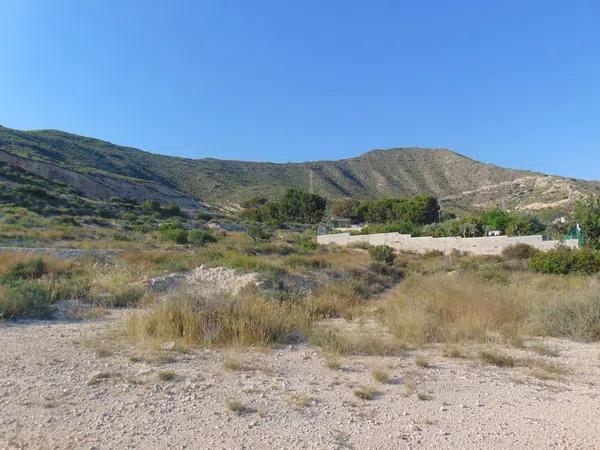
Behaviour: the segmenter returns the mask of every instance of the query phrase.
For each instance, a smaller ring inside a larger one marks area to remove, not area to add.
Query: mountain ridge
[[[528,209],[528,205],[536,205],[535,209],[543,209],[545,203],[553,207],[557,204],[567,207],[577,199],[599,191],[600,183],[544,174],[534,171],[503,168],[490,163],[484,163],[446,148],[397,147],[390,149],[373,149],[359,155],[345,159],[282,163],[204,158],[199,159],[162,155],[131,147],[121,146],[98,139],[55,130],[15,130],[0,126],[0,150],[18,157],[41,161],[94,178],[113,177],[131,185],[124,192],[141,191],[134,196],[139,201],[144,194],[136,185],[162,185],[170,197],[182,197],[175,202],[187,207],[195,200],[221,206],[234,206],[244,199],[254,195],[277,196],[287,188],[292,187],[308,190],[312,186],[314,191],[330,199],[345,197],[368,198],[406,196],[427,193],[439,197],[450,207],[460,209],[501,205],[510,208]],[[74,188],[78,188],[75,176]]]

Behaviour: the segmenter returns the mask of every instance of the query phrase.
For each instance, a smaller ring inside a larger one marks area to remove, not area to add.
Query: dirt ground
[[[110,318],[80,322],[36,322],[0,324],[0,448],[193,448],[220,449],[269,448],[304,449],[491,448],[600,448],[600,345],[548,339],[545,343],[561,350],[558,357],[533,355],[522,350],[509,350],[517,356],[523,354],[567,367],[571,371],[555,379],[541,379],[528,368],[502,368],[469,359],[443,357],[441,347],[411,352],[399,357],[339,357],[340,368],[318,349],[305,345],[269,350],[198,350],[187,353],[154,350],[145,352],[117,343],[108,332],[116,321],[114,313]],[[371,401],[358,398],[354,392],[364,385],[373,386],[379,392]],[[372,370],[384,370],[391,378],[386,384],[374,380]],[[429,368],[416,365],[416,356],[427,356]]]

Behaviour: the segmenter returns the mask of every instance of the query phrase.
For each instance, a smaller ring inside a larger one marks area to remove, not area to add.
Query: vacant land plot
[[[481,360],[479,349],[471,348],[454,353],[441,346],[408,351],[401,356],[344,356],[325,354],[321,349],[304,344],[261,351],[236,349],[177,351],[179,349],[140,351],[138,347],[115,345],[111,335],[115,314],[105,319],[74,323],[37,322],[0,325],[0,407],[5,413],[0,417],[0,447],[117,448],[411,448],[421,446],[441,448],[505,448],[528,447],[592,448],[598,443],[600,406],[597,389],[600,380],[600,345],[551,339],[531,342],[532,349],[502,350],[502,354],[516,361],[537,360],[539,364],[498,366],[496,360]],[[544,348],[553,348],[558,356],[544,354]],[[543,364],[564,369],[548,371]]]

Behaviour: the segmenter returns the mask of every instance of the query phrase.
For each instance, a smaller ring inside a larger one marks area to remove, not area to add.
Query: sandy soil
[[[145,361],[139,361],[140,352],[119,344],[106,333],[115,319],[82,322],[38,322],[0,325],[0,448],[267,448],[372,449],[423,448],[600,448],[600,345],[553,340],[546,343],[560,347],[560,356],[542,358],[571,368],[562,380],[539,380],[526,368],[498,368],[470,360],[446,358],[435,348],[417,353],[429,357],[431,368],[417,367],[414,352],[401,357],[340,357],[341,369],[326,368],[326,358],[320,350],[303,345],[268,351],[227,351],[199,350],[187,354],[153,351],[143,354]],[[353,392],[361,385],[374,385],[381,393],[373,400],[360,400]],[[373,381],[372,369],[383,369],[391,375],[391,382],[383,384]],[[247,410],[238,415],[230,410],[229,402],[239,401]],[[173,370],[177,376],[171,382],[159,379],[160,371]],[[512,351],[537,358],[532,352]]]

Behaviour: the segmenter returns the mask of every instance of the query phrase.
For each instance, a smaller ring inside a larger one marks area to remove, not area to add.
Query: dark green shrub
[[[178,244],[186,244],[188,241],[188,232],[183,228],[181,224],[174,222],[170,222],[160,225],[159,232],[162,239],[172,241]]]
[[[375,273],[387,276],[396,276],[402,271],[392,265],[379,261],[374,261],[369,265],[369,269]]]
[[[581,225],[586,245],[600,250],[600,197],[590,197],[577,203],[573,217],[575,221]]]
[[[534,255],[530,260],[529,267],[534,271],[551,274],[563,274],[578,273],[591,275],[600,272],[600,252],[589,248],[585,248],[573,250],[565,246],[561,246],[547,252],[540,252]]]
[[[587,247],[572,252],[572,266],[575,272],[592,275],[600,272],[600,251]]]
[[[41,277],[47,273],[47,267],[42,258],[40,256],[26,260],[17,262],[10,266],[2,278],[3,282],[18,280],[33,280]]]
[[[160,212],[161,208],[160,203],[158,200],[152,199],[146,199],[142,204],[142,208],[151,211],[156,212]]]
[[[184,216],[184,213],[183,213],[178,205],[174,203],[172,203],[168,205],[161,211],[164,216],[171,217]]]
[[[297,242],[298,246],[302,248],[303,250],[307,252],[311,252],[317,249],[318,246],[315,237],[307,234],[302,234],[304,235],[301,235]]]
[[[394,250],[390,247],[386,245],[381,245],[379,246],[375,246],[369,249],[369,253],[371,256],[374,262],[384,264],[389,266],[393,265],[395,257]]]
[[[68,216],[62,215],[64,216],[58,216],[54,218],[53,217],[53,222],[59,225],[67,225],[78,226],[80,225],[78,221],[73,217],[72,216]]]
[[[202,246],[211,243],[216,242],[217,239],[213,235],[210,230],[202,229],[195,229],[189,231],[187,237],[188,242],[193,245]]]
[[[534,256],[539,251],[532,246],[522,243],[520,243],[506,248],[502,252],[502,256],[506,259],[528,259]]]
[[[260,223],[256,222],[250,224],[247,228],[247,232],[249,236],[253,241],[255,245],[260,241],[265,241],[270,240],[272,236],[272,232]]]
[[[556,249],[545,252],[541,252],[533,256],[530,261],[529,266],[532,270],[539,272],[550,274],[569,274],[572,270],[572,257],[571,250],[565,246],[561,246]]]
[[[132,227],[134,231],[144,234],[144,233],[148,233],[151,229],[150,225],[142,223],[143,224],[137,224]]]
[[[25,281],[18,281],[1,287],[0,296],[0,320],[23,317],[44,317],[49,315],[51,310],[51,296],[46,286],[37,282]]]

